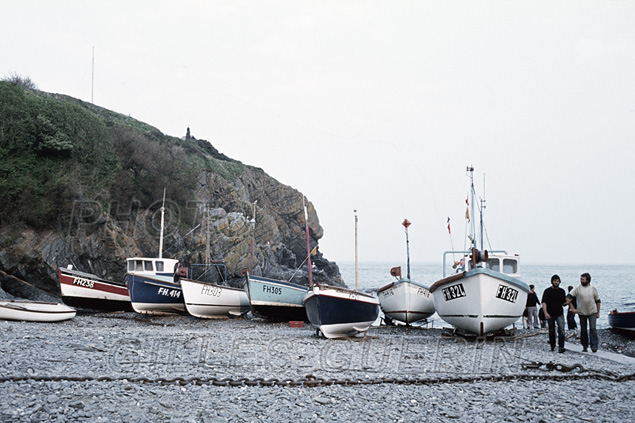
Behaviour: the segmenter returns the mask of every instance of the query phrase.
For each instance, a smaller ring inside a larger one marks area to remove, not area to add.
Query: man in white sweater
[[[597,352],[598,346],[598,340],[596,326],[596,321],[600,316],[600,305],[601,303],[597,289],[590,284],[591,278],[590,273],[583,273],[580,278],[581,285],[574,288],[567,296],[567,301],[572,311],[578,314],[580,319],[581,341],[583,348],[583,352],[587,352],[589,343],[593,352]],[[577,303],[577,309],[570,303],[574,297]],[[587,334],[587,326],[590,328]]]

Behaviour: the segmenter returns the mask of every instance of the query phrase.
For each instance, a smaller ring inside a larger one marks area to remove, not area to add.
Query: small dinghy
[[[27,321],[36,322],[55,322],[67,320],[73,318],[76,314],[76,310],[63,304],[58,303],[21,300],[2,300],[0,303],[0,319],[7,320]]]

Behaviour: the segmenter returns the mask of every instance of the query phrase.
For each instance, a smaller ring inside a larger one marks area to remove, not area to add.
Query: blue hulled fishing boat
[[[327,338],[339,338],[351,336],[367,331],[376,320],[379,314],[379,303],[377,298],[372,295],[346,288],[313,283],[311,269],[308,225],[306,207],[305,208],[305,215],[307,239],[307,251],[309,258],[309,270],[310,288],[303,300],[309,322]],[[357,215],[355,215],[355,242],[357,250]],[[356,253],[356,289],[357,287],[357,251]]]

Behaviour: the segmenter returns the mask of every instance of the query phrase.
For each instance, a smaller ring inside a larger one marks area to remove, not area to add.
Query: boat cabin
[[[487,257],[487,262],[480,262],[474,267],[485,267],[493,271],[498,272],[520,279],[520,257],[517,255],[511,255],[504,251],[489,251]],[[473,267],[471,257],[471,251],[449,251],[444,254],[444,278],[446,275],[446,255],[459,253],[464,254],[463,258],[461,260],[453,262],[452,273],[459,273],[471,270]]]
[[[172,276],[177,269],[178,260],[165,258],[127,258],[127,272],[131,274],[161,275],[162,276]]]
[[[520,278],[519,261],[519,256],[515,255],[497,254],[490,254],[487,262],[486,267],[491,270],[505,274],[513,277]]]

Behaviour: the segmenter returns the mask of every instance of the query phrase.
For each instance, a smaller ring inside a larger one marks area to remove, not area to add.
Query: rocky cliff
[[[192,263],[202,263],[208,258],[226,263],[228,281],[236,287],[242,283],[242,272],[251,267],[253,274],[307,284],[305,220],[302,200],[307,204],[311,250],[317,247],[323,232],[314,206],[298,191],[273,179],[261,169],[245,165],[218,152],[207,140],[170,138],[154,128],[124,116],[68,97],[48,94],[0,81],[0,154],[8,158],[0,169],[0,280],[3,290],[15,296],[38,299],[59,295],[56,268],[68,265],[110,279],[121,279],[125,272],[125,258],[135,256],[154,257],[158,255],[163,214],[163,256],[176,258]],[[317,249],[313,258],[314,276],[318,281],[342,285],[339,269]]]

